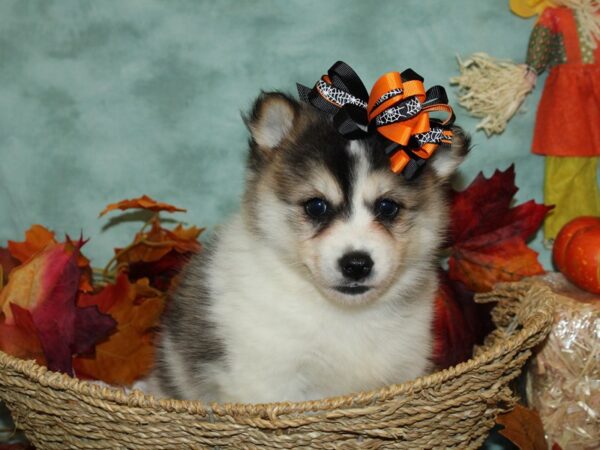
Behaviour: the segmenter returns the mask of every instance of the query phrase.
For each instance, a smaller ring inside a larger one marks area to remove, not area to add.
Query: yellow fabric
[[[545,171],[544,204],[555,205],[554,210],[549,213],[544,223],[544,233],[546,239],[554,239],[564,224],[576,217],[586,215],[600,216],[600,192],[598,187],[597,170],[598,157],[563,157],[547,156],[546,160]]]
[[[554,2],[550,0],[510,0],[510,8],[513,13],[521,17],[526,18],[530,17],[534,15],[539,14],[547,7],[554,6]]]

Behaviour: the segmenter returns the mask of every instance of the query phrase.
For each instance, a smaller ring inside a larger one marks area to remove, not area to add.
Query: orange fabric
[[[567,64],[559,64],[552,68],[546,81],[537,112],[534,137],[531,151],[536,154],[558,156],[600,156],[600,52],[597,48],[595,53],[596,57],[593,64],[583,64],[575,20],[572,11],[567,8],[548,8],[543,15],[552,21],[553,31],[562,34],[567,57]]]
[[[444,111],[448,113],[448,115],[446,119],[442,122],[442,125],[447,125],[450,121],[452,118],[453,111],[451,107],[449,105],[445,104],[438,104],[440,105],[435,105],[424,108],[423,111],[427,112],[432,111]]]
[[[579,38],[577,30],[577,25],[572,10],[565,8],[556,8],[555,12],[558,31],[563,34],[563,40],[567,57],[567,63],[582,63],[581,51],[579,43]]]
[[[378,128],[379,132],[388,139],[402,145],[407,145],[411,135],[426,132],[430,130],[429,119],[428,113],[422,112],[411,119],[405,121],[379,127]]]
[[[381,76],[376,82],[373,86],[369,95],[369,99],[367,109],[370,113],[379,98],[386,93],[394,89],[402,87],[402,81],[399,72],[388,72]]]
[[[412,96],[417,96],[420,102],[423,102],[425,98],[425,90],[422,82],[415,80],[408,81],[403,83],[399,72],[388,72],[380,77],[374,84],[369,96],[369,100],[367,108],[369,120],[376,116],[384,110],[405,99]],[[380,104],[377,108],[373,109],[376,102],[386,93],[396,89],[403,89],[403,94],[391,98]]]
[[[402,149],[391,156],[390,161],[390,165],[391,169],[394,173],[398,173],[402,172],[410,160],[410,157]]]
[[[425,143],[421,148],[414,152],[416,155],[424,159],[428,159],[433,153],[437,148],[437,144],[429,143]]]

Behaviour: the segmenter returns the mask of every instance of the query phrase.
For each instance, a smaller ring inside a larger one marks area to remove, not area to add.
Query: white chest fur
[[[333,304],[322,296],[312,284],[270,250],[265,249],[245,231],[240,219],[235,219],[223,232],[219,247],[211,264],[208,275],[213,301],[209,312],[226,347],[226,363],[213,373],[219,385],[218,401],[266,402],[288,400],[304,400],[377,388],[386,384],[401,382],[423,374],[427,367],[431,344],[432,289],[426,288],[422,298],[401,299],[392,301],[381,299],[373,304],[356,307]],[[397,284],[394,295],[398,296],[401,288]]]

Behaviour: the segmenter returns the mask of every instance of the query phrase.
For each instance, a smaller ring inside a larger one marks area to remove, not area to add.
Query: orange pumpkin
[[[600,295],[600,217],[583,216],[572,220],[563,227],[557,236],[553,248],[553,257],[556,267],[572,282],[581,288]]]

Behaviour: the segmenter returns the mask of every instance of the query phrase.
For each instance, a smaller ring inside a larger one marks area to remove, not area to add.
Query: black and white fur
[[[159,396],[222,402],[247,402],[298,401],[368,390],[418,377],[428,371],[431,348],[433,303],[436,287],[437,252],[443,239],[447,221],[445,194],[446,182],[468,151],[468,138],[456,127],[452,147],[440,147],[419,177],[411,182],[389,170],[389,161],[376,139],[349,141],[336,132],[327,116],[280,93],[262,93],[246,121],[251,134],[246,188],[241,211],[220,230],[216,239],[187,265],[162,322],[156,367],[150,381],[152,391]],[[373,267],[365,279],[356,281],[345,276],[339,262],[345,255],[358,253],[370,257]],[[326,200],[330,208],[328,217],[314,219],[307,214],[305,203],[314,197]],[[380,198],[390,199],[401,207],[394,219],[379,218],[375,206]]]

